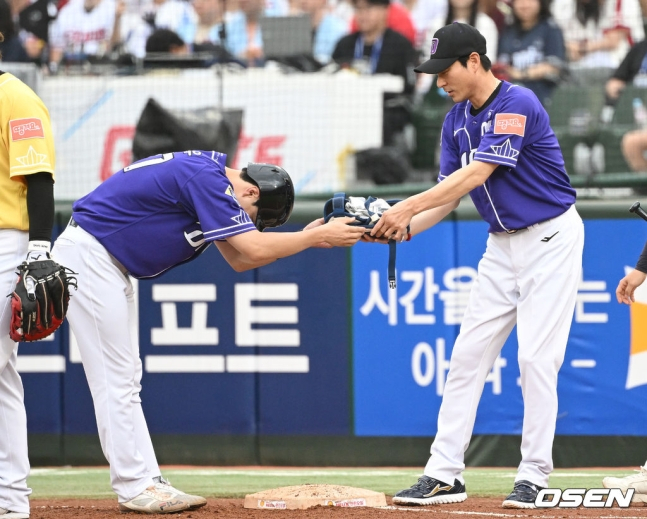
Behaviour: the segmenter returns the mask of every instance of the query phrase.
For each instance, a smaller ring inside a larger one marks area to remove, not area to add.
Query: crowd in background
[[[529,87],[546,106],[559,83],[574,76],[606,86],[607,105],[612,106],[626,84],[647,82],[647,46],[643,24],[647,17],[647,0],[466,0],[0,0],[0,30],[6,37],[0,47],[4,61],[35,62],[48,74],[58,74],[61,66],[84,61],[95,62],[143,59],[159,52],[183,57],[212,52],[215,61],[226,60],[247,67],[263,67],[269,60],[264,51],[261,18],[277,16],[308,16],[312,32],[312,54],[307,71],[328,67],[349,68],[363,74],[387,73],[403,76],[404,92],[385,103],[385,145],[392,140],[392,132],[401,130],[411,110],[404,105],[420,99],[435,89],[433,76],[413,73],[413,67],[428,58],[435,30],[457,20],[474,26],[486,37],[488,52],[496,76]],[[636,170],[647,170],[643,152],[647,147],[647,134],[626,139],[623,144],[628,163]]]

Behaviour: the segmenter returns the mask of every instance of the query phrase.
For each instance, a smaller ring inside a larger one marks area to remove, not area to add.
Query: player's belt
[[[514,234],[521,231],[527,230],[531,230],[545,223],[547,223],[553,220],[555,218],[551,218],[540,222],[538,222],[529,226],[518,229],[510,230],[506,229],[505,232],[508,234]]]
[[[78,223],[75,221],[73,217],[71,217],[69,222],[68,225],[72,227],[78,227]]]

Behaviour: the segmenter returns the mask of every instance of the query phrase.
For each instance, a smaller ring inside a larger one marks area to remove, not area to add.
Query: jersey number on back
[[[164,153],[161,157],[157,157],[139,161],[124,168],[123,171],[128,172],[140,168],[152,165],[160,164],[168,161],[174,158],[174,153]]]

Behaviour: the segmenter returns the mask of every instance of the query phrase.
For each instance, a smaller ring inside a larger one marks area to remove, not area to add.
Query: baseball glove
[[[75,273],[50,259],[22,263],[18,268],[18,278],[15,289],[11,296],[11,312],[10,335],[11,339],[17,342],[28,341],[34,341],[45,338],[56,330],[62,323],[67,311],[70,295],[70,286],[77,287],[76,278],[70,275]]]

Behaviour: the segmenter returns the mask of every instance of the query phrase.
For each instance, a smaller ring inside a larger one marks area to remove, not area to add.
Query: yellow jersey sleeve
[[[7,113],[8,155],[10,177],[26,175],[41,172],[50,172],[54,177],[55,159],[55,153],[49,113],[41,99],[23,83],[19,82],[14,90],[15,94],[10,100],[11,106]]]
[[[26,184],[23,177],[34,173],[49,172],[54,179],[55,165],[55,151],[49,113],[41,99],[24,83],[9,73],[2,73],[0,77],[0,228],[10,228],[28,231],[29,225],[26,203]]]

